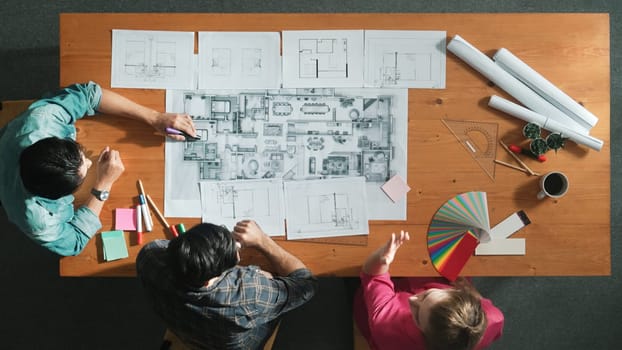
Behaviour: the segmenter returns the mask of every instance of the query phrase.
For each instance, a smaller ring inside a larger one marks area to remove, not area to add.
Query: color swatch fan
[[[427,243],[429,253],[432,263],[439,273],[451,281],[455,280],[469,258],[474,252],[479,242],[486,242],[490,240],[490,228],[486,192],[467,192],[455,197],[444,203],[434,216],[428,230]]]

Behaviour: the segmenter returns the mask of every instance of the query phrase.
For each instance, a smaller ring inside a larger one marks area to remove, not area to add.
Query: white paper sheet
[[[537,93],[554,106],[588,130],[592,128],[598,121],[598,118],[550,82],[539,73],[525,63],[505,48],[501,48],[493,57],[494,61],[505,70],[517,78]]]
[[[359,235],[369,233],[366,203],[367,203],[365,180],[362,176],[354,178],[340,178],[305,181],[288,181],[284,182],[287,217],[287,240],[297,239]]]
[[[554,120],[565,125],[570,129],[578,133],[587,134],[588,130],[556,108],[516,78],[496,64],[491,59],[458,35],[457,35],[447,44],[447,49],[452,52],[499,87],[511,95],[530,109],[540,114],[545,115]]]
[[[125,30],[114,29],[112,35],[111,87],[124,88],[178,89],[190,89],[195,87],[194,33],[193,32],[153,31]]]
[[[220,181],[200,182],[202,210],[202,222],[208,222],[220,225],[224,224],[231,231],[238,221],[248,219],[256,221],[265,233],[271,236],[285,235],[285,214],[283,194],[283,181],[279,179],[264,179],[260,180]]]
[[[515,238],[509,239],[494,239],[486,243],[481,243],[476,247],[475,255],[525,255],[526,251],[526,242],[524,238]]]
[[[199,32],[199,89],[220,89],[279,88],[281,84],[280,47],[280,36],[278,32]]]
[[[364,34],[365,38],[365,85],[373,87],[437,88],[445,88],[445,63],[446,31],[396,31],[366,30]]]
[[[363,38],[364,32],[360,30],[327,30],[323,31],[282,31],[283,45],[283,88],[334,87],[363,87],[363,67],[364,47]]]

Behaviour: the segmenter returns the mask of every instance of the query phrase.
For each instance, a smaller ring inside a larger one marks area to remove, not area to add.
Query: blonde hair
[[[487,320],[479,298],[468,289],[459,288],[446,290],[447,296],[431,307],[429,315],[427,329],[422,330],[427,346],[428,350],[467,350],[474,349],[483,335],[487,327]]]

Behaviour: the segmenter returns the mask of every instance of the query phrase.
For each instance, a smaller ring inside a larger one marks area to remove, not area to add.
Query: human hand
[[[100,154],[97,163],[97,177],[95,187],[100,190],[109,190],[114,182],[118,179],[125,169],[119,153],[117,150],[113,150],[107,146]]]
[[[233,231],[233,235],[236,240],[240,243],[242,247],[260,247],[264,245],[265,239],[270,239],[263,231],[255,221],[251,220],[243,220],[235,224]]]
[[[162,133],[171,138],[178,141],[182,141],[186,140],[186,137],[182,135],[172,134],[166,132],[166,128],[173,128],[179,130],[188,134],[192,136],[196,136],[196,130],[193,122],[191,117],[187,114],[167,113],[158,113],[155,119],[153,120],[152,125],[157,131]]]
[[[402,230],[397,238],[395,233],[391,233],[391,237],[383,247],[378,251],[380,255],[379,259],[381,263],[387,265],[391,264],[394,259],[396,253],[402,244],[410,239],[408,232]]]

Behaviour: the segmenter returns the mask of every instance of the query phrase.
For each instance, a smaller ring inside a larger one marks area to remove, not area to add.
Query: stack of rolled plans
[[[494,56],[494,61],[484,54],[461,37],[457,35],[447,44],[447,49],[453,53],[509,94],[522,103],[526,108],[509,101],[498,96],[492,96],[489,102],[490,106],[528,122],[536,123],[546,130],[559,133],[573,141],[599,151],[603,145],[603,141],[589,136],[589,130],[597,123],[598,118],[584,108],[506,49],[500,49]]]

